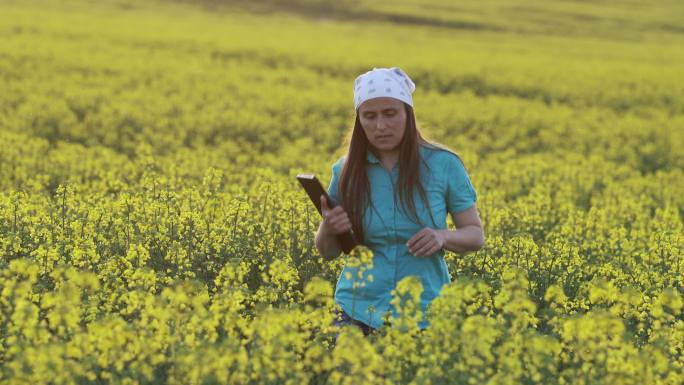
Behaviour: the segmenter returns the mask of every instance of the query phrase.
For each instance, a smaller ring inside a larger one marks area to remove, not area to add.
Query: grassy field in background
[[[172,383],[315,384],[398,383],[681,384],[684,376],[684,4],[677,1],[458,1],[186,0],[168,1],[4,0],[0,2],[0,348],[0,381],[8,383]],[[409,279],[399,284],[396,297],[402,316],[371,339],[345,327],[337,344],[332,319],[332,292],[343,265],[369,263],[373,253],[362,247],[329,263],[319,256],[313,242],[320,218],[293,176],[308,171],[329,182],[332,163],[344,153],[354,120],[353,79],[374,67],[400,66],[415,81],[414,105],[421,132],[460,153],[476,190],[487,245],[477,253],[445,255],[453,281],[434,303],[429,330],[417,333],[415,301],[422,287]]]

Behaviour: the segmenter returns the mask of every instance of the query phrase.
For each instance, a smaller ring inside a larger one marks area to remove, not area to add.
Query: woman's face
[[[371,145],[381,151],[390,151],[396,149],[403,137],[406,125],[406,121],[407,117],[403,102],[397,99],[388,97],[379,97],[364,101],[359,107],[358,111],[360,122],[367,137]]]

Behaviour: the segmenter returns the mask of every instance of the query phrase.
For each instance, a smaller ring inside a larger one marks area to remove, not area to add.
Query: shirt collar
[[[368,163],[380,163],[380,162],[374,154],[369,150],[367,152],[367,159]]]
[[[380,163],[380,161],[369,149],[368,151],[368,155],[366,156],[366,160],[368,160],[368,163]]]

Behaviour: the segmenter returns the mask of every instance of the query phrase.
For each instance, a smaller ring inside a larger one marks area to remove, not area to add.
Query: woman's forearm
[[[481,227],[474,225],[467,225],[454,230],[438,230],[444,238],[444,249],[447,250],[458,253],[463,253],[480,250],[484,245],[484,235]]]
[[[340,256],[341,250],[336,237],[334,234],[327,234],[321,225],[316,235],[315,244],[319,252],[324,259],[330,260]]]

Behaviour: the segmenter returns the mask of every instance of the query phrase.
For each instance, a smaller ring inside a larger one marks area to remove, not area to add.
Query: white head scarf
[[[355,79],[354,86],[354,103],[355,111],[366,100],[379,97],[391,97],[402,101],[413,107],[412,93],[415,91],[415,85],[405,72],[398,67],[384,68],[378,68],[374,67],[373,70],[360,75]]]

